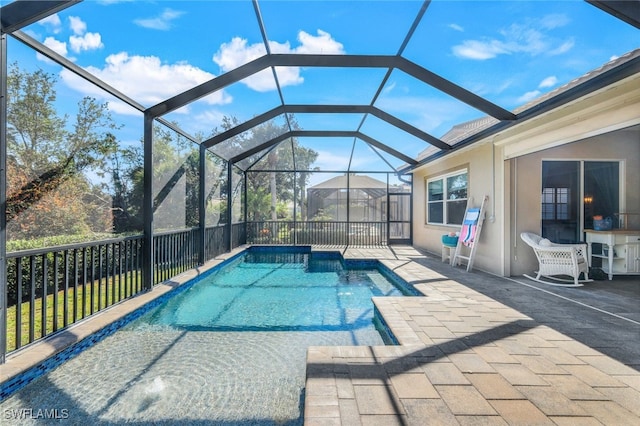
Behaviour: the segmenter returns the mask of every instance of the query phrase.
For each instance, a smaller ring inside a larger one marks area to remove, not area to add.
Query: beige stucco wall
[[[469,190],[469,195],[474,198],[474,205],[478,207],[485,194],[489,197],[486,207],[486,214],[475,256],[474,268],[480,269],[501,275],[504,275],[503,264],[502,238],[504,225],[503,204],[503,173],[503,163],[500,157],[500,153],[496,153],[490,143],[484,143],[466,151],[450,155],[437,162],[417,170],[414,174],[414,209],[413,236],[414,245],[435,254],[440,255],[441,251],[441,236],[451,231],[459,231],[461,226],[426,225],[426,179],[465,168],[468,170]],[[496,162],[494,155],[499,158]]]
[[[479,201],[485,195],[489,196],[486,218],[476,256],[475,268],[506,276],[532,272],[537,265],[533,252],[520,241],[519,234],[523,230],[540,232],[541,163],[543,159],[601,160],[623,160],[624,179],[622,183],[624,190],[622,201],[626,210],[640,212],[640,106],[640,75],[636,74],[598,91],[510,128],[487,139],[420,167],[414,171],[413,241],[416,246],[438,255],[441,251],[441,235],[457,228],[426,224],[426,179],[466,167],[469,172],[469,194]]]
[[[640,213],[640,143],[640,130],[636,128],[622,130],[593,137],[585,140],[538,152],[509,160],[511,169],[513,186],[512,191],[513,206],[511,218],[515,236],[524,231],[541,233],[540,195],[542,183],[542,160],[584,160],[621,161],[623,194],[621,201],[623,211]],[[530,248],[517,238],[511,257],[511,274],[516,275],[533,271],[537,262]],[[640,216],[633,216],[630,226],[640,230]]]

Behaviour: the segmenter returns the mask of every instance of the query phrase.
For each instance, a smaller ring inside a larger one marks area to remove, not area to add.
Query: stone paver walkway
[[[640,424],[640,372],[499,302],[439,273],[417,261],[425,256],[412,249],[378,250],[348,249],[344,254],[346,258],[377,258],[422,292],[424,297],[376,298],[374,304],[400,345],[380,347],[313,347],[308,350],[304,425],[393,425],[456,424],[623,425]]]

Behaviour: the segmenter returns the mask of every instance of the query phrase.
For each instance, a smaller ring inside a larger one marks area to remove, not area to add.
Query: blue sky
[[[635,28],[582,1],[443,1],[433,0],[402,56],[509,110],[514,109],[631,50],[640,47],[640,35]],[[44,20],[26,27],[23,31],[148,107],[266,54],[252,1],[148,1],[86,0]],[[423,2],[415,1],[263,1],[259,3],[272,53],[396,54]],[[485,115],[395,69],[374,105],[439,138],[455,124]],[[277,73],[286,103],[337,104],[370,104],[386,70],[382,69],[278,68]],[[210,133],[225,116],[236,116],[241,122],[281,104],[270,69],[165,116],[191,134]],[[87,95],[109,102],[116,120],[128,126],[119,136],[125,143],[140,140],[142,126],[139,113],[111,99],[96,88],[15,41],[9,41],[9,62],[17,61],[25,69],[41,68],[59,76],[59,103],[75,100]],[[362,126],[363,132],[414,158],[429,145],[369,115]],[[316,166],[334,171],[348,156],[353,146],[353,138],[329,139],[305,138],[301,142],[321,153]],[[296,117],[305,130],[356,130],[363,117],[311,114]],[[362,141],[358,141],[353,162],[360,170],[388,170],[388,165]],[[403,162],[381,153],[395,168]]]

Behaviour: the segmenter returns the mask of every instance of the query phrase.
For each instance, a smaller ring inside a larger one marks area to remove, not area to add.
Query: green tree
[[[86,97],[78,101],[77,112],[73,121],[66,115],[58,116],[55,105],[57,94],[55,87],[57,81],[56,77],[41,70],[30,72],[20,69],[17,64],[11,64],[7,78],[8,99],[7,122],[7,139],[8,191],[6,212],[10,230],[20,231],[23,236],[52,235],[51,223],[76,222],[77,228],[84,228],[80,222],[89,216],[86,211],[80,215],[76,207],[67,213],[73,216],[62,221],[63,210],[52,211],[49,201],[55,192],[54,200],[65,206],[64,199],[78,201],[83,191],[96,192],[83,172],[100,169],[108,157],[118,146],[112,132],[118,128],[110,115],[107,104],[100,104],[94,98]],[[29,209],[28,221],[18,218]],[[84,206],[86,210],[96,206]],[[85,222],[85,229],[91,225]]]
[[[249,187],[259,192],[264,192],[264,188],[269,188],[269,206],[268,213],[259,205],[248,205],[249,212],[253,212],[254,220],[277,219],[282,218],[280,203],[298,201],[299,212],[303,212],[305,189],[310,177],[311,166],[318,156],[316,151],[301,146],[297,138],[292,138],[284,141],[272,149],[266,154],[256,154],[251,160],[252,165],[248,174]],[[265,141],[270,140],[288,131],[288,124],[279,126],[272,122],[268,122],[253,129],[247,146],[254,146]],[[290,114],[289,119],[293,130],[299,130],[300,128],[294,116]],[[263,202],[262,198],[254,197],[253,200]],[[259,172],[264,169],[264,173]]]

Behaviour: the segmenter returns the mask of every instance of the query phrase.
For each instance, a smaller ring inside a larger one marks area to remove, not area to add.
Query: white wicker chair
[[[535,278],[525,274],[527,278],[550,285],[577,287],[584,285],[581,283],[593,281],[588,276],[589,265],[587,259],[587,244],[559,244],[551,242],[534,233],[524,232],[520,235],[523,241],[533,248],[539,263],[539,269]],[[542,280],[541,277],[548,279],[554,280],[554,282]],[[584,274],[584,279],[580,279],[580,274]],[[572,277],[571,280],[563,277]]]

